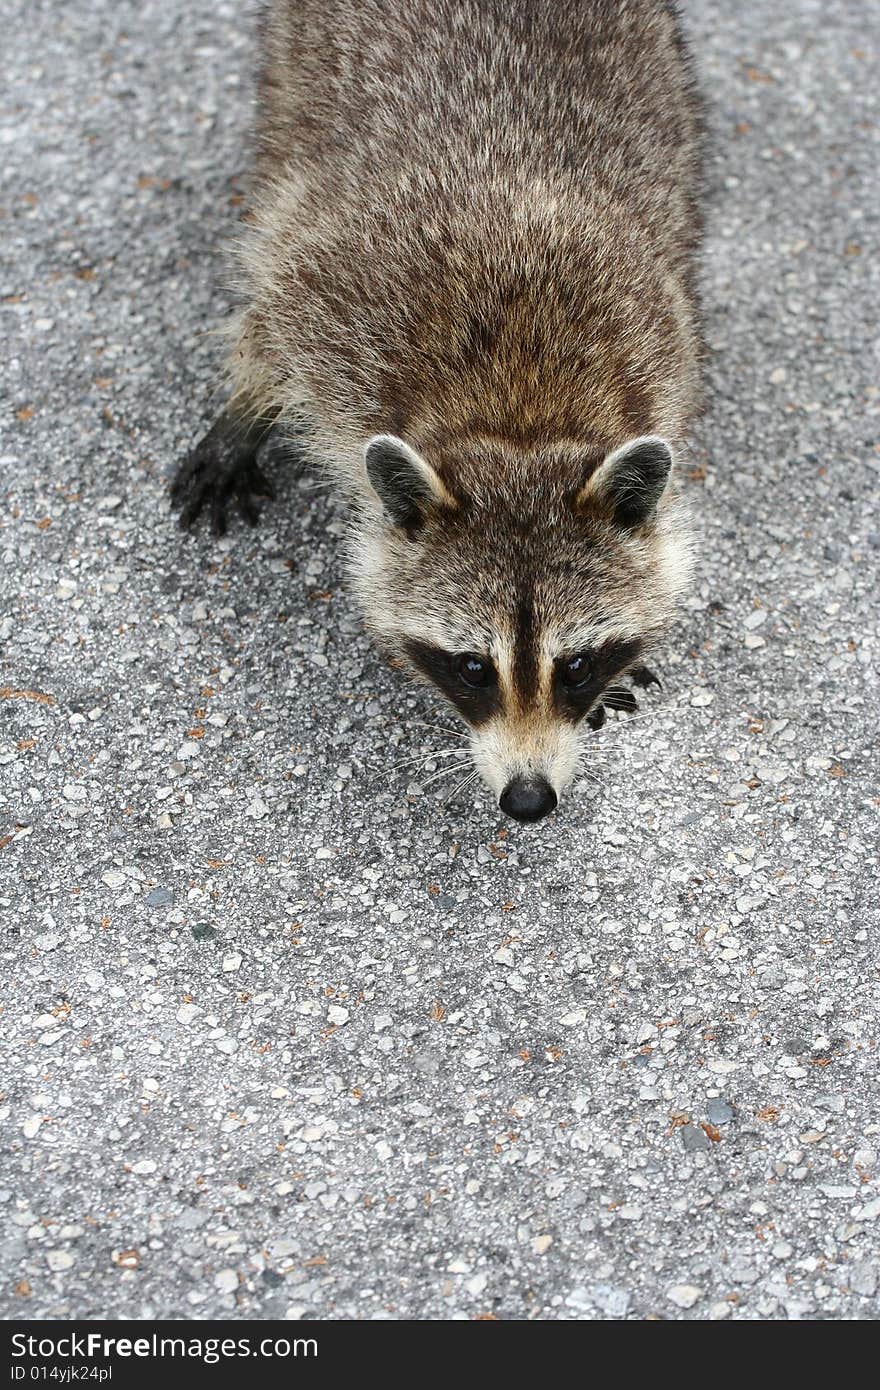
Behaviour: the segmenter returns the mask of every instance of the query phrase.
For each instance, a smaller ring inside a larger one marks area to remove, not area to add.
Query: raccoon
[[[305,443],[352,507],[348,568],[368,626],[384,648],[438,690],[469,729],[473,762],[503,811],[524,822],[554,811],[608,705],[635,705],[621,678],[643,685],[655,679],[645,663],[687,582],[692,548],[673,467],[697,407],[700,351],[695,269],[699,238],[699,102],[676,7],[660,0],[273,0],[263,10],[253,192],[240,254],[242,307],[233,330],[230,406],[181,467],[172,493],[186,527],[207,507],[220,533],[233,499],[250,523],[270,488],[257,459],[262,436],[273,426]]]

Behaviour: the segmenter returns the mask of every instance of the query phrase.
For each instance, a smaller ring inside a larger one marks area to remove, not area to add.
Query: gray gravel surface
[[[483,791],[444,804],[447,783],[404,762],[447,745],[448,716],[373,654],[341,585],[342,512],[315,480],[286,476],[260,530],[182,540],[168,514],[164,480],[216,401],[219,326],[228,308],[223,249],[236,233],[247,161],[253,22],[231,0],[7,0],[4,6],[2,550],[2,1120],[0,1301],[7,1316],[496,1318],[873,1318],[878,1310],[877,591],[877,131],[870,3],[691,3],[688,13],[706,95],[712,143],[705,281],[709,398],[689,469],[704,553],[696,588],[662,654],[663,691],[595,737],[596,770],[540,828],[505,822]]]

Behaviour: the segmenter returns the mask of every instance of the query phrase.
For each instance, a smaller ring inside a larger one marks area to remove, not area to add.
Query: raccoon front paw
[[[603,727],[606,721],[606,711],[604,705],[600,702],[590,711],[585,720],[592,730],[597,731]]]
[[[602,698],[605,708],[615,710],[623,711],[627,713],[633,713],[637,711],[639,706],[635,695],[629,690],[622,686],[610,686],[605,691]]]
[[[587,722],[593,730],[600,730],[606,722],[608,709],[622,711],[629,714],[637,712],[639,708],[638,701],[635,694],[625,686],[612,685],[605,690],[600,701],[587,717]],[[661,682],[654,672],[644,665],[632,669],[628,674],[632,684],[640,689],[647,689],[654,683],[660,688]]]
[[[211,529],[216,536],[226,534],[228,508],[233,498],[246,522],[253,526],[259,521],[259,512],[254,500],[257,496],[272,499],[274,493],[271,485],[257,462],[257,448],[262,436],[231,424],[222,417],[184,459],[171,487],[171,503],[180,510],[179,523],[184,530],[190,528],[206,508],[210,509]]]
[[[643,665],[632,669],[629,674],[631,680],[633,684],[643,689],[649,688],[652,684],[662,688],[662,684],[659,678],[651,669]]]

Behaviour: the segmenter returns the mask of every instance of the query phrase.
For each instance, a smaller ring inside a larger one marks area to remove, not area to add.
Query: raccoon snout
[[[543,778],[532,778],[516,777],[510,781],[504,789],[499,799],[499,806],[505,813],[522,822],[535,822],[549,815],[557,807],[558,799],[552,786]]]

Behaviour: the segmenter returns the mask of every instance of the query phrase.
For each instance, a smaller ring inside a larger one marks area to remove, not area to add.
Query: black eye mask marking
[[[553,689],[554,704],[560,715],[573,722],[577,722],[590,712],[591,707],[612,680],[624,672],[635,663],[642,649],[642,643],[638,638],[624,641],[610,641],[590,652],[591,664],[590,676],[583,685],[573,687],[563,681],[562,672],[568,657],[557,663]],[[590,722],[593,728],[602,726],[591,717]],[[612,707],[621,707],[609,701]]]
[[[494,670],[487,658],[483,658],[491,672],[490,683],[480,686],[469,685],[462,679],[459,669],[462,653],[450,653],[438,647],[409,638],[403,643],[404,650],[412,663],[453,703],[472,726],[478,727],[496,715],[501,706],[501,696]]]

